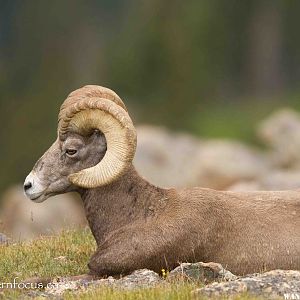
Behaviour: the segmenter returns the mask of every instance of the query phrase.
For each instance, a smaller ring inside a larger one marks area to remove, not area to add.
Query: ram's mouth
[[[35,193],[31,194],[27,192],[25,192],[26,196],[31,200],[33,201],[37,199],[43,195],[44,191],[43,192]]]
[[[31,194],[27,194],[26,192],[26,196],[32,201],[36,203],[40,203],[44,201],[51,196],[55,195],[55,193],[48,192],[45,190],[42,192]]]
[[[42,195],[38,195],[40,196],[30,197],[30,200],[34,201],[40,198],[41,196]]]
[[[31,197],[31,201],[36,202],[34,203],[39,203],[43,202],[50,197],[56,195],[56,193],[42,193],[42,194],[36,197],[32,198]]]

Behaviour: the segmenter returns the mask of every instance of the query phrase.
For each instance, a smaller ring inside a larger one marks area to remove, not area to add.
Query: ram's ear
[[[99,130],[97,129],[93,130],[87,135],[83,137],[86,138],[89,140],[93,140],[98,138],[105,135]]]
[[[95,143],[101,146],[102,147],[100,148],[105,147],[105,149],[107,144],[105,136],[101,131],[97,129],[96,131],[95,129],[89,137],[89,142],[94,143]]]
[[[104,134],[98,129],[94,129],[94,130],[92,134],[96,136],[100,136]]]

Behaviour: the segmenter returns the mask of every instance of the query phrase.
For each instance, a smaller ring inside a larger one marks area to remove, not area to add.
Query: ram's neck
[[[116,229],[132,222],[140,218],[146,218],[151,215],[156,213],[161,199],[167,197],[168,190],[157,187],[151,184],[138,175],[134,167],[132,165],[127,172],[119,179],[111,184],[106,186],[93,189],[82,190],[81,195],[84,205],[87,219],[93,234],[96,240],[97,244],[101,243],[106,234]]]

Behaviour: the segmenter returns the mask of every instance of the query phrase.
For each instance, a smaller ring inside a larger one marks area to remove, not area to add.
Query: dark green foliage
[[[300,44],[298,36],[300,2],[272,1],[204,0],[178,1],[128,1],[112,0],[37,1],[3,0],[0,4],[0,109],[1,116],[0,145],[1,168],[0,177],[0,191],[13,182],[21,182],[36,160],[56,137],[56,120],[59,107],[69,92],[88,83],[104,85],[113,88],[126,102],[135,122],[149,122],[208,136],[226,136],[254,140],[254,124],[276,107],[291,105],[299,108],[299,82]]]

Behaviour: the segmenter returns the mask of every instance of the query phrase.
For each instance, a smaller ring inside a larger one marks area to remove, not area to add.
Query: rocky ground
[[[162,277],[158,274],[152,271],[145,269],[136,271],[129,275],[119,279],[111,277],[104,279],[92,280],[80,279],[75,281],[64,277],[56,278],[52,283],[53,285],[43,291],[32,291],[27,295],[32,296],[54,297],[58,298],[62,297],[66,291],[80,293],[99,288],[102,286],[118,289],[128,289],[128,290],[154,287],[158,285],[169,285],[176,281],[196,281],[204,285],[203,287],[196,289],[191,292],[191,298],[198,299],[203,299],[203,297],[215,298],[222,297],[229,297],[247,294],[251,296],[255,296],[267,299],[299,299],[300,295],[300,271],[285,270],[276,270],[258,274],[258,273],[240,277],[236,276],[229,271],[223,268],[220,264],[214,263],[200,263],[184,263],[179,266],[168,274],[166,274]]]

